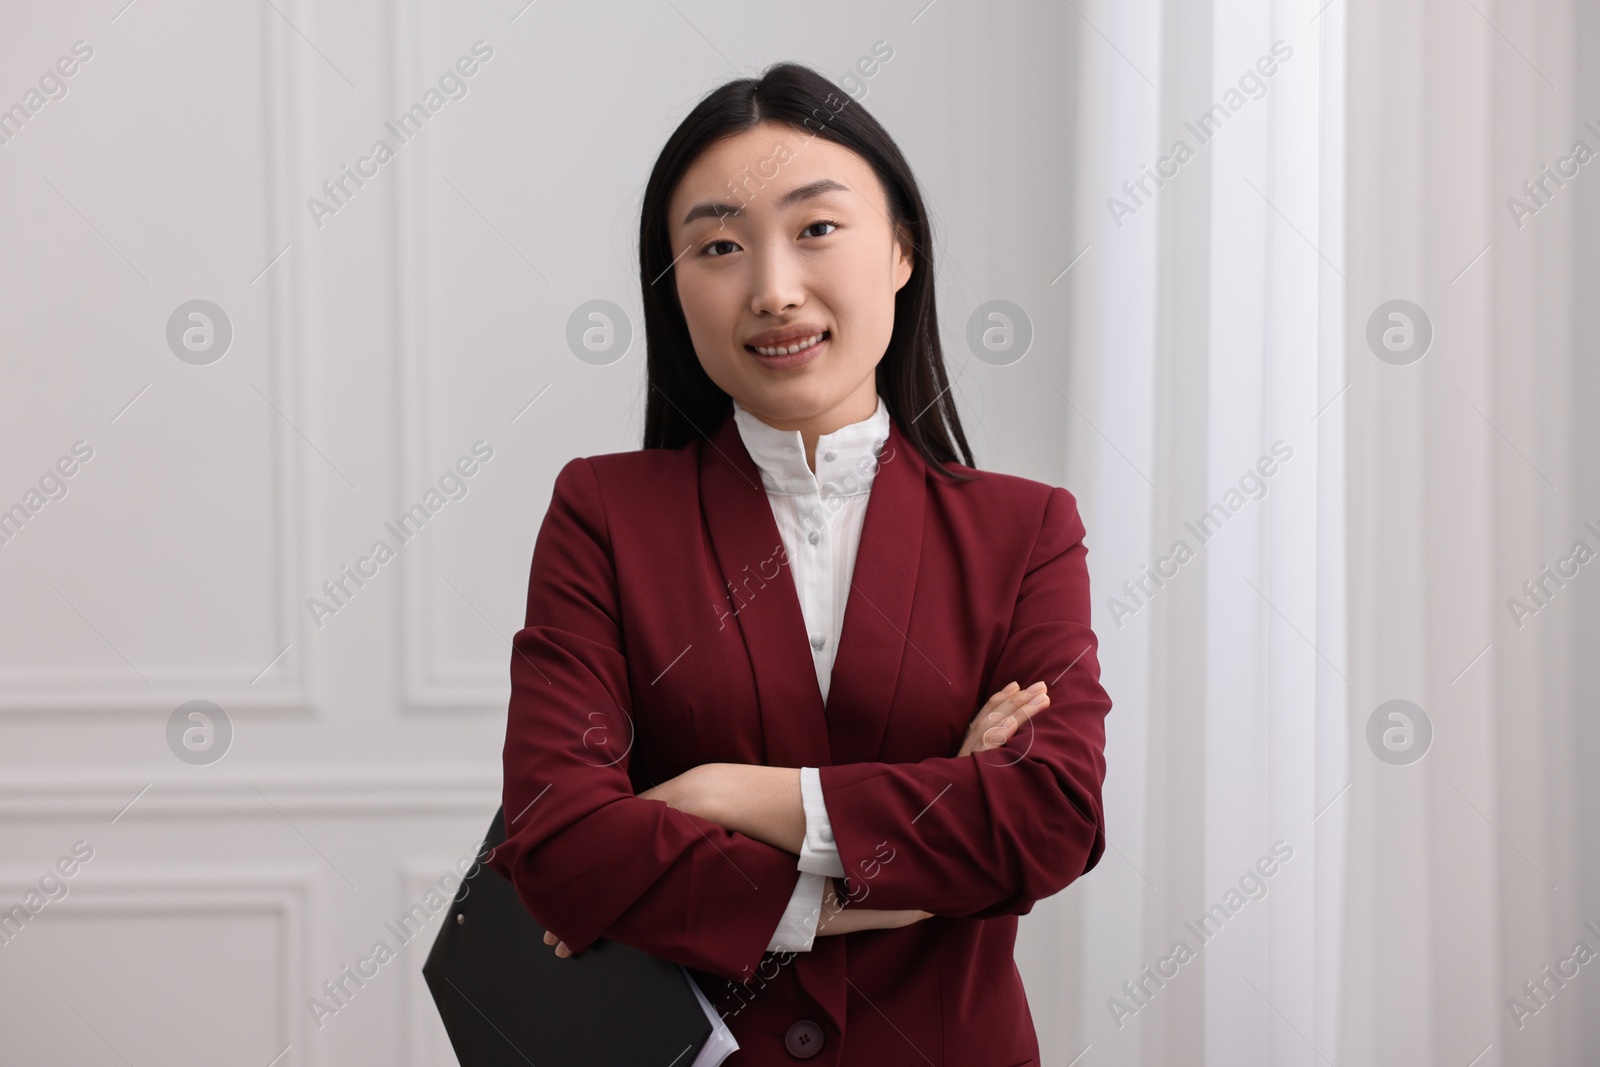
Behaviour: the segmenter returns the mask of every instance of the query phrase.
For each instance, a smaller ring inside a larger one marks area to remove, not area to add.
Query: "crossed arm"
[[[720,825],[798,855],[803,847],[806,825],[801,791],[799,769],[727,763],[703,764],[638,795],[644,798],[660,799],[681,810],[692,812]],[[1023,691],[1015,682],[990,698],[970,724],[957,756],[1001,747],[1027,719],[1048,705],[1047,687],[1042,681]]]
[[[693,814],[730,830],[798,855],[803,847],[806,828],[799,769],[728,763],[702,764],[639,794],[640,799],[659,799],[678,810]],[[957,753],[958,757],[1002,747],[1028,719],[1048,707],[1047,685],[1041,681],[1024,690],[1015,681],[989,699],[972,721]],[[835,879],[830,879],[816,931],[819,936],[902,926],[932,915],[926,911],[853,908],[844,913],[845,895]],[[557,956],[571,956],[566,944],[548,932],[544,942],[555,945]]]

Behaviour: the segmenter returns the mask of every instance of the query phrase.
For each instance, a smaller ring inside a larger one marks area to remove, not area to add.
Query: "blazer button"
[[[820,1052],[824,1042],[824,1033],[818,1024],[810,1020],[801,1020],[791,1025],[786,1033],[785,1042],[787,1051],[796,1058],[801,1059],[810,1058]]]

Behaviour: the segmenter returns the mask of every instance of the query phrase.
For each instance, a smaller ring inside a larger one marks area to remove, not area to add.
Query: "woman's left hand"
[[[700,774],[707,765],[695,766],[675,777],[637,794],[638,799],[651,799],[663,801],[673,808],[705,816],[704,812],[695,809],[700,799],[696,786],[702,779]],[[553,933],[547,931],[543,938],[545,944],[555,946],[556,956],[566,958],[573,955],[568,946]]]

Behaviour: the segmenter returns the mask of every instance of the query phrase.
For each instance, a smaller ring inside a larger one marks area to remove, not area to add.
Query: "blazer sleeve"
[[[1073,496],[1053,486],[1020,583],[1006,638],[982,692],[989,695],[1015,680],[1023,687],[1045,680],[1052,701],[1002,747],[968,755],[899,763],[869,762],[818,768],[837,849],[849,875],[848,892],[852,905],[884,909],[923,909],[942,916],[983,918],[1030,912],[1035,902],[1057,893],[1097,863],[1106,845],[1101,790],[1104,778],[1104,718],[1112,703],[1100,684],[1082,525]]]
[[[610,538],[598,479],[589,460],[581,458],[569,461],[557,476],[532,559],[525,625],[512,639],[511,691],[503,756],[503,802],[508,836],[486,862],[511,882],[528,911],[576,954],[603,936],[665,959],[740,981],[757,967],[800,880],[795,855],[658,801],[635,796],[628,771],[635,727]]]

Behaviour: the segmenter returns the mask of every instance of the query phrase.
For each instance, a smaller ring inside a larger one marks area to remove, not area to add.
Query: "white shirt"
[[[873,416],[818,437],[815,453],[816,472],[808,468],[801,432],[775,429],[733,401],[733,415],[745,447],[759,469],[784,546],[804,619],[822,699],[826,701],[872,481],[878,471],[878,457],[889,435],[890,416],[880,394]],[[805,839],[797,866],[802,873],[767,951],[811,951],[828,876],[843,877],[846,873],[836,847],[816,768],[801,768],[801,786],[806,819]]]

